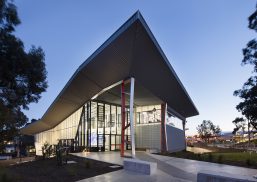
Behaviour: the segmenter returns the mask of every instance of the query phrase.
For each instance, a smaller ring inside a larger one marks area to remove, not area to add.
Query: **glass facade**
[[[52,145],[56,145],[59,143],[63,145],[74,145],[75,141],[75,139],[74,141],[78,129],[78,125],[80,120],[81,112],[82,114],[82,109],[79,109],[71,115],[62,122],[55,127],[49,130],[39,133],[34,136],[37,155],[41,155],[41,151],[43,144],[47,142],[48,144]]]
[[[120,150],[121,140],[121,132],[122,128],[121,119],[121,106],[94,100],[88,102],[58,125],[52,129],[35,135],[35,140],[36,148],[40,149],[46,141],[49,145],[58,145],[70,146],[73,151],[81,151],[85,150],[92,151],[111,151]],[[150,106],[141,106],[135,107],[134,111],[136,143],[136,148],[159,148],[160,142],[161,105],[152,105]],[[175,127],[182,128],[182,121],[170,114],[168,113],[166,123]],[[130,142],[130,126],[125,131],[125,149],[131,149]],[[126,125],[130,123],[129,112],[129,108],[126,108]]]
[[[122,128],[121,119],[121,109],[120,105],[116,105],[99,101],[94,100],[89,102],[83,107],[77,133],[75,137],[75,142],[76,148],[85,148],[91,151],[114,151],[120,149],[121,141],[121,132]],[[154,105],[152,106],[144,106],[135,108],[135,115],[136,125],[153,124],[160,124],[161,120],[161,105]],[[125,149],[129,150],[131,148],[130,143],[130,126],[125,131]],[[126,108],[126,126],[130,123],[129,113],[129,109]],[[83,141],[85,137],[85,143]],[[82,132],[85,131],[85,133]]]
[[[138,107],[136,109],[136,123],[139,124],[143,124],[156,123],[160,123],[161,121],[161,106],[159,105],[154,105],[150,106],[146,106]]]
[[[112,151],[120,149],[121,139],[121,107],[118,105],[111,104],[98,101],[91,101],[83,106],[80,120],[78,125],[78,129],[75,138],[75,147],[79,149],[87,149],[91,151]],[[125,138],[129,139],[130,132],[130,128],[125,129]],[[126,144],[126,149],[130,149],[129,143]],[[127,124],[129,118],[127,116]]]
[[[183,121],[177,117],[172,114],[168,112],[167,115],[166,120],[166,124],[173,127],[183,130]]]

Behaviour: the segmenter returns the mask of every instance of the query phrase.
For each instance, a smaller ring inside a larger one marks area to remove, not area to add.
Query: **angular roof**
[[[79,67],[39,121],[31,124],[21,130],[22,133],[33,134],[50,129],[57,125],[74,112],[81,107],[95,95],[105,88],[122,80],[133,76],[138,84],[139,83],[156,97],[165,102],[176,112],[185,118],[197,115],[199,114],[195,106],[178,77],[153,35],[139,11],[138,11],[130,18],[109,38]]]

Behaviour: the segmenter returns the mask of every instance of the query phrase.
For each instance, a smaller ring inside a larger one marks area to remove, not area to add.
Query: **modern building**
[[[199,114],[188,94],[175,72],[139,11],[130,18],[109,38],[79,67],[40,120],[29,125],[21,130],[21,133],[35,135],[35,143],[37,154],[40,155],[40,151],[43,144],[47,142],[54,145],[59,144],[71,146],[78,150],[87,149],[91,151],[109,151],[120,150],[122,154],[126,150],[132,150],[132,155],[134,155],[136,149],[148,149],[162,151],[177,151],[185,149],[185,126],[186,118],[194,116]]]

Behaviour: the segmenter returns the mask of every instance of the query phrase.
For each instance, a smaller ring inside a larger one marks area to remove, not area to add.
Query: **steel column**
[[[124,131],[125,125],[125,113],[126,115],[125,110],[125,92],[124,85],[125,85],[124,81],[122,81],[121,88],[121,121],[122,125],[121,130],[121,142],[120,153],[121,157],[124,157],[124,135],[125,129]]]
[[[162,103],[164,104],[161,104],[161,152],[166,152],[167,150],[167,148],[166,143],[167,145],[166,138],[166,131],[165,126],[166,128],[165,124],[166,125],[165,119],[166,121],[165,115],[166,117],[166,103]]]
[[[186,130],[185,126],[186,124],[186,120],[182,120],[183,129],[184,133],[185,144],[185,148],[186,150],[187,145],[186,136],[186,132],[185,134]]]
[[[130,128],[131,142],[132,154],[132,158],[135,158],[135,142],[134,127],[134,86],[135,80],[132,76],[131,78],[130,87]]]

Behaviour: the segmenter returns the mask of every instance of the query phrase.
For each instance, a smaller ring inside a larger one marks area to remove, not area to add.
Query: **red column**
[[[125,109],[125,96],[124,81],[122,81],[121,88],[121,120],[122,124],[121,137],[121,144],[120,153],[121,157],[124,157],[124,140],[125,124],[125,114],[126,116]]]
[[[166,117],[165,119],[166,111],[166,103],[162,103],[164,104],[161,104],[161,152],[165,152],[167,151],[166,140],[166,136],[165,123],[166,123],[165,121]]]
[[[182,122],[184,134],[185,142],[185,150],[187,146],[186,136],[185,131],[186,133],[185,123],[186,125],[186,120],[183,120]]]

